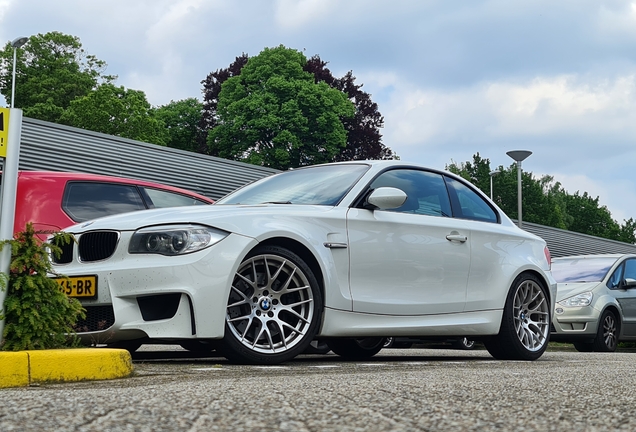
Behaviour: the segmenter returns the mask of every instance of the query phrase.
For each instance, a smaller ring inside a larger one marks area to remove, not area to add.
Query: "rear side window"
[[[146,209],[144,202],[136,186],[123,184],[91,182],[69,182],[66,187],[63,199],[62,206],[63,210],[68,214],[70,218],[76,222],[80,222],[110,215]]]
[[[498,215],[488,202],[467,186],[460,182],[450,177],[446,176],[446,181],[449,186],[451,193],[451,198],[454,202],[454,217],[459,218],[486,222],[499,223]]]
[[[180,194],[168,191],[150,188],[143,188],[143,189],[152,203],[151,207],[158,208],[186,206],[209,204],[205,202],[190,196]]]

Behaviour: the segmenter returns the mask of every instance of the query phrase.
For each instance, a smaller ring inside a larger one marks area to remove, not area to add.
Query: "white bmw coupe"
[[[520,229],[478,189],[454,174],[397,161],[358,161],[312,166],[283,172],[247,185],[210,206],[157,209],[106,217],[67,228],[78,240],[52,261],[70,295],[78,297],[88,313],[76,329],[85,343],[133,346],[147,342],[176,343],[190,349],[213,347],[232,362],[255,364],[274,364],[288,361],[304,351],[315,338],[325,340],[333,352],[348,359],[364,359],[381,351],[385,337],[466,337],[481,341],[496,359],[536,360],[547,348],[556,287],[550,271],[550,256],[545,241]]]

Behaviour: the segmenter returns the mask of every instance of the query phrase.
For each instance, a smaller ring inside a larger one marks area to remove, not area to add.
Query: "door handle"
[[[454,232],[446,236],[446,239],[450,241],[455,241],[463,243],[467,241],[467,236],[458,234],[459,233]]]

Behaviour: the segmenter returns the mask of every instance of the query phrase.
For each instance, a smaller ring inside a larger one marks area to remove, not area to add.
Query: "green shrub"
[[[79,318],[85,318],[85,311],[77,299],[69,298],[60,288],[57,282],[46,275],[50,274],[59,275],[53,271],[49,257],[49,252],[58,258],[62,252],[58,245],[64,245],[76,241],[72,234],[57,232],[34,231],[32,224],[28,223],[24,232],[17,233],[13,239],[0,242],[0,250],[8,244],[11,248],[11,259],[9,277],[2,272],[0,280],[0,289],[8,289],[4,305],[4,316],[0,316],[5,322],[0,349],[7,351],[46,349],[76,346],[80,344],[73,328]],[[36,234],[55,234],[50,242],[42,242]]]

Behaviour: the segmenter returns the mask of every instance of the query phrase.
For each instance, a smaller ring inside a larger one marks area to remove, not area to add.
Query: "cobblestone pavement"
[[[154,352],[148,349],[135,355],[135,377],[120,380],[63,384],[0,390],[0,431],[291,431],[591,431],[636,430],[636,391],[636,352],[584,353],[550,350],[536,362],[507,362],[494,360],[485,350],[463,351],[435,349],[387,349],[365,362],[341,362],[336,355],[304,356],[282,366],[235,366],[220,358],[195,358],[180,350]]]

